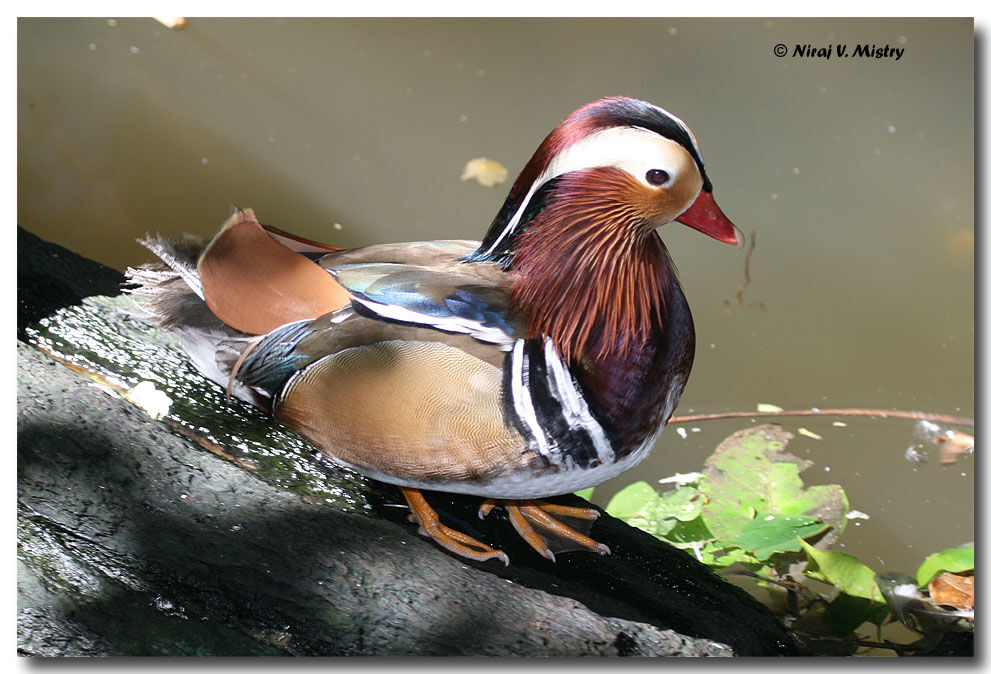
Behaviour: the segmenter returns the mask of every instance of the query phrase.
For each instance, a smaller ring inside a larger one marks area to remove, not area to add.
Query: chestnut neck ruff
[[[513,308],[528,315],[529,338],[550,337],[565,362],[577,362],[587,358],[597,361],[628,358],[647,344],[653,331],[662,327],[667,294],[676,280],[674,268],[659,235],[627,197],[628,177],[621,170],[600,170],[562,177],[549,187],[540,209],[513,238],[505,263],[513,278],[512,293]]]

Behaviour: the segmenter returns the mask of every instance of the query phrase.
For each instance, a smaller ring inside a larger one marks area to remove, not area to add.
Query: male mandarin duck
[[[546,137],[520,174],[482,241],[451,240],[375,245],[347,250],[303,240],[258,222],[251,210],[237,210],[204,249],[155,237],[142,241],[165,262],[128,271],[136,293],[147,295],[155,322],[179,335],[197,368],[232,394],[272,413],[276,419],[304,434],[318,449],[363,475],[400,487],[420,532],[452,552],[474,560],[508,559],[505,553],[442,523],[420,490],[455,492],[485,497],[479,517],[501,504],[518,533],[539,553],[553,560],[552,546],[608,553],[609,549],[578,530],[598,516],[595,510],[560,506],[537,500],[598,484],[634,466],[648,454],[679,401],[694,358],[694,321],[657,227],[676,220],[725,243],[742,245],[742,236],[716,205],[695,136],[681,120],[649,102],[613,96],[590,103],[571,114]]]

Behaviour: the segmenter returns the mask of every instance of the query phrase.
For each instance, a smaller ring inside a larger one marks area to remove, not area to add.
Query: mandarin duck
[[[553,550],[586,549],[607,555],[609,548],[586,535],[597,510],[556,505],[539,500],[596,485],[638,464],[650,451],[677,404],[693,363],[695,334],[691,314],[658,227],[675,220],[725,243],[742,245],[741,234],[716,205],[695,136],[679,118],[645,101],[613,96],[593,102],[572,113],[545,138],[517,178],[482,241],[440,240],[343,249],[302,239],[260,223],[250,209],[236,210],[205,248],[152,236],[141,241],[164,262],[129,270],[131,292],[143,295],[155,323],[178,334],[196,368],[233,395],[261,408],[309,439],[319,450],[365,476],[400,487],[421,533],[454,553],[475,560],[508,559],[505,553],[441,522],[422,489],[482,496],[481,517],[500,505],[519,534],[538,552],[553,561]]]

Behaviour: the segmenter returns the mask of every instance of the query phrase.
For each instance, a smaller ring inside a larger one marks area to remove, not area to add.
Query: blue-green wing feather
[[[491,273],[484,275],[471,273],[471,266],[465,266],[464,270],[450,271],[408,264],[370,262],[340,265],[328,268],[338,282],[354,295],[357,300],[374,312],[386,318],[424,324],[438,329],[476,334],[487,341],[510,341],[516,338],[521,329],[511,311],[507,283],[492,282]],[[496,331],[503,336],[497,340],[493,338]]]

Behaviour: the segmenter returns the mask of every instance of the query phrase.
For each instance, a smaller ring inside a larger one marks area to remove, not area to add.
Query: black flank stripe
[[[529,368],[529,384],[531,396],[538,421],[552,441],[556,441],[558,449],[566,457],[570,457],[579,468],[586,468],[601,461],[588,431],[582,427],[571,427],[563,415],[563,405],[553,395],[549,381],[549,375],[542,345],[536,340],[528,340],[525,345],[525,352],[528,358]]]
[[[513,352],[509,351],[505,356],[503,363],[502,392],[501,396],[504,416],[506,423],[517,430],[526,442],[528,447],[535,446],[536,440],[528,425],[517,414],[512,396],[513,385],[512,380]],[[551,463],[547,457],[539,455],[545,467],[550,467]],[[538,454],[535,450],[533,454]]]

